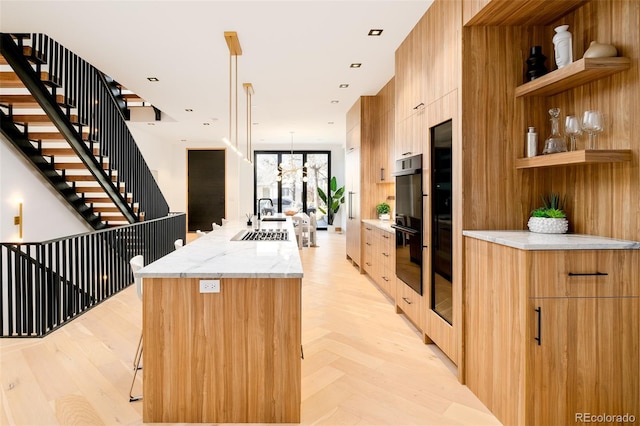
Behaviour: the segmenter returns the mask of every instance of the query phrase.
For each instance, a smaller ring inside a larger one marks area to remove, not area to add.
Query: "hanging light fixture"
[[[245,90],[247,98],[246,103],[246,134],[247,140],[246,155],[245,159],[248,163],[252,164],[252,157],[251,153],[252,147],[252,134],[251,130],[252,116],[252,97],[254,93],[253,87],[251,83],[243,83],[243,87]]]
[[[238,156],[242,157],[243,155],[238,148],[238,97],[237,76],[238,70],[237,61],[237,57],[243,54],[236,31],[225,31],[224,36],[228,46],[230,55],[229,58],[229,138],[224,137],[223,140]],[[235,104],[235,114],[232,114],[233,109],[231,104]],[[235,133],[232,132],[234,121],[235,123]],[[233,143],[234,137],[235,135],[235,146]]]
[[[289,174],[293,174],[302,175],[302,181],[307,183],[307,169],[309,166],[308,162],[305,162],[302,168],[296,166],[294,162],[293,143],[293,136],[294,132],[290,132],[291,134],[291,151],[288,164],[281,162],[278,166],[277,171],[277,175],[276,180],[281,181],[284,175]]]

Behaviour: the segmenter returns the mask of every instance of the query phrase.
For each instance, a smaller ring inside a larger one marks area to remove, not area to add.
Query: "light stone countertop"
[[[230,241],[234,236],[242,231],[250,229],[245,222],[231,221],[199,238],[170,253],[136,272],[135,277],[147,278],[303,278],[303,271],[299,251],[291,219],[284,221],[261,222],[261,229],[287,229],[289,241]]]
[[[369,224],[383,230],[391,233],[395,233],[395,228],[394,230],[391,226],[394,222],[390,220],[386,221],[384,221],[377,219],[362,219],[363,224],[364,223]]]
[[[511,231],[507,230],[465,230],[462,235],[523,250],[582,250],[605,249],[640,249],[640,242],[615,239],[597,236],[581,234],[548,234],[536,233],[524,230]]]

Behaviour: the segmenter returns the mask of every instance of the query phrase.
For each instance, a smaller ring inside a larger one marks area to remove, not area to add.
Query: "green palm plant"
[[[338,189],[336,177],[335,176],[331,178],[329,185],[329,193],[327,194],[322,188],[318,187],[317,189],[320,197],[327,207],[326,210],[320,207],[318,208],[322,213],[327,215],[327,223],[332,226],[335,216],[339,210],[341,204],[345,203],[344,193],[345,189],[344,185]]]
[[[551,192],[548,197],[544,195],[541,196],[542,201],[543,205],[535,209],[531,213],[531,217],[561,218],[565,218],[566,214],[564,211],[564,205],[566,201],[566,195],[560,199],[560,194]]]

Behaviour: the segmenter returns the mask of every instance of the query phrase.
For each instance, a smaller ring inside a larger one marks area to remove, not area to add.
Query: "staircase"
[[[95,230],[166,216],[168,212],[168,206],[126,126],[129,104],[140,99],[135,94],[127,93],[121,85],[43,34],[0,34],[0,132],[38,169],[41,174]]]

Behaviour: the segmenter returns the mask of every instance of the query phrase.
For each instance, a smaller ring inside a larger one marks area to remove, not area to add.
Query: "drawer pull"
[[[366,262],[367,267],[368,266],[372,266],[373,265],[369,262]]]
[[[606,276],[609,274],[607,273],[600,272],[590,273],[575,273],[570,272],[569,271],[568,276]]]
[[[384,252],[382,253],[385,257],[389,257],[389,254]]]
[[[367,242],[366,245],[371,246],[371,243]]]
[[[536,340],[538,345],[541,345],[541,307],[539,307],[534,310],[537,314],[537,334],[534,340]]]
[[[388,282],[389,280],[386,276],[382,276],[382,279]]]
[[[401,298],[408,304],[412,304],[412,303],[408,298],[404,297]]]
[[[389,236],[387,235],[383,235],[383,238],[388,239],[389,239]]]

